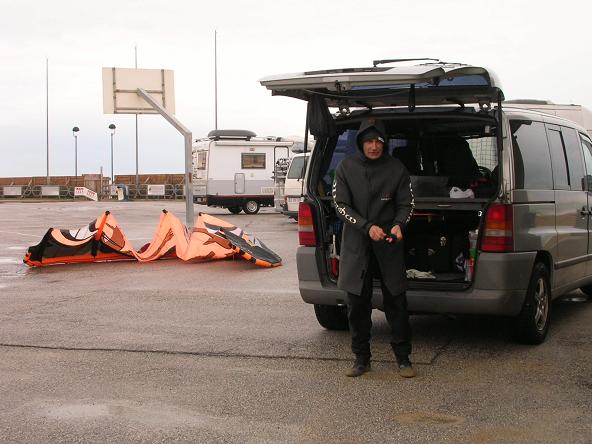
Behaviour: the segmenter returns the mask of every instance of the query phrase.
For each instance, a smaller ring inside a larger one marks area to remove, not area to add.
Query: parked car
[[[456,313],[497,315],[511,317],[514,337],[521,342],[536,344],[544,342],[551,320],[551,301],[577,288],[592,296],[592,245],[589,241],[592,192],[592,141],[584,128],[571,121],[545,113],[501,105],[505,97],[493,72],[480,67],[438,62],[406,66],[396,63],[390,67],[378,62],[370,68],[324,70],[264,78],[260,82],[274,93],[308,101],[307,127],[316,138],[306,181],[306,197],[299,207],[299,242],[297,261],[300,293],[304,301],[313,305],[319,324],[329,329],[347,329],[345,293],[337,288],[342,225],[335,213],[330,189],[335,168],[342,159],[356,151],[356,131],[364,119],[381,119],[385,124],[389,139],[385,148],[409,169],[414,196],[414,214],[406,229],[404,243],[409,289],[407,294],[410,311],[418,313]],[[374,308],[382,308],[382,295],[376,287],[373,299]]]
[[[306,192],[306,188],[304,182],[305,174],[310,156],[310,152],[294,155],[289,166],[284,185],[284,199],[285,201],[282,213],[296,220],[298,219],[298,209],[301,198]]]

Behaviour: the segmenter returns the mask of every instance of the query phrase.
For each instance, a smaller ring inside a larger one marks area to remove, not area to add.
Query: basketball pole
[[[136,112],[135,117],[135,156],[136,166],[135,175],[136,195],[138,194],[139,186],[139,152],[138,145],[139,147],[138,126],[138,115]],[[137,45],[134,46],[135,58],[135,68],[138,69],[137,56]]]
[[[144,89],[139,88],[135,91],[141,97],[169,122],[174,127],[183,135],[185,146],[185,176],[184,181],[185,187],[186,209],[186,225],[189,231],[193,228],[194,220],[193,194],[192,173],[192,132],[187,129],[175,116],[171,114],[161,105]]]

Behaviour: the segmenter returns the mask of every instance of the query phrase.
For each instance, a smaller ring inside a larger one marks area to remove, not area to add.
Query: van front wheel
[[[347,308],[344,306],[338,306],[328,305],[314,304],[314,309],[317,320],[321,326],[329,330],[348,330]]]
[[[515,340],[522,343],[531,344],[540,344],[544,341],[548,331],[551,318],[551,294],[549,280],[549,274],[545,265],[541,263],[536,263],[533,270],[523,306],[519,315],[513,319],[512,332]]]

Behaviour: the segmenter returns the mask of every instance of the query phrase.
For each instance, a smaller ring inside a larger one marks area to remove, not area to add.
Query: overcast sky
[[[271,74],[340,67],[369,66],[375,58],[431,57],[489,67],[498,74],[507,98],[544,98],[559,103],[576,103],[592,108],[590,23],[592,19],[590,2],[582,0],[444,1],[439,0],[331,1],[309,0],[287,1],[185,1],[123,0],[79,1],[0,0],[0,97],[2,102],[0,125],[0,177],[46,175],[46,151],[45,64],[49,58],[49,135],[50,175],[74,175],[74,143],[71,127],[80,126],[78,141],[79,173],[98,173],[101,167],[110,176],[109,123],[116,124],[114,165],[115,174],[135,173],[135,128],[133,115],[103,115],[101,67],[134,67],[134,44],[138,48],[138,67],[174,69],[176,115],[197,137],[204,137],[214,126],[214,30],[218,31],[218,127],[249,129],[260,135],[303,135],[305,106],[297,100],[272,96],[257,80]],[[184,171],[183,137],[159,116],[139,117],[140,148],[139,173],[180,173]]]

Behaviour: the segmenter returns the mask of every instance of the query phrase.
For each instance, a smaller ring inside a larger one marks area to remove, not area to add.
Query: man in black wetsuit
[[[348,317],[355,360],[352,368],[347,371],[347,376],[356,377],[370,370],[370,348],[373,278],[380,278],[383,300],[383,308],[392,333],[391,343],[399,368],[400,375],[404,377],[415,377],[415,372],[409,358],[411,351],[411,336],[405,291],[407,287],[406,272],[404,261],[403,232],[412,215],[414,203],[409,174],[401,162],[387,154],[385,149],[386,133],[383,123],[370,117],[361,124],[357,137],[358,152],[342,161],[337,168],[333,185],[333,197],[338,217],[344,221],[340,257],[338,287],[347,292]]]

